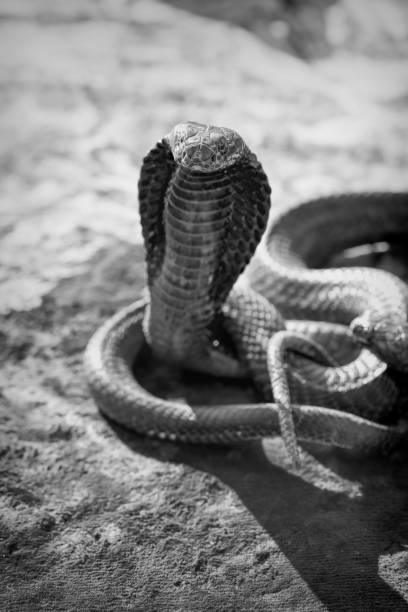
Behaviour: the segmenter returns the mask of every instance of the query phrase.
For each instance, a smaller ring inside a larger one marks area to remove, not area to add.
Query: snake
[[[176,441],[210,444],[224,444],[281,434],[292,462],[299,466],[299,440],[364,451],[389,449],[402,436],[398,421],[401,410],[400,393],[393,374],[408,371],[408,287],[400,278],[386,271],[367,267],[326,268],[332,254],[359,244],[380,242],[408,233],[408,201],[406,193],[347,193],[304,202],[274,215],[271,211],[271,186],[262,165],[240,135],[232,129],[193,122],[178,123],[143,159],[139,181],[139,209],[146,255],[147,293],[112,316],[92,336],[85,351],[84,366],[90,391],[101,412],[114,421],[141,434]],[[160,398],[141,385],[133,366],[146,343],[156,358],[182,369],[203,372],[213,377],[250,378],[259,394],[260,402],[194,406],[185,401]]]

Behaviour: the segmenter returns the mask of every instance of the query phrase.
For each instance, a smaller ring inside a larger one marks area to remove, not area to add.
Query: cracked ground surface
[[[407,108],[408,91],[406,50],[400,34],[407,25],[406,11],[398,12],[399,2],[390,3],[397,13],[391,28],[384,16],[377,21],[378,36],[372,38],[363,30],[371,57],[354,45],[308,63],[268,44],[266,18],[243,30],[240,16],[229,20],[186,11],[186,2],[115,2],[90,0],[63,2],[17,0],[0,4],[0,61],[1,283],[0,534],[1,610],[56,610],[231,611],[260,610],[408,610],[408,466],[404,452],[386,459],[361,460],[328,450],[307,449],[307,459],[299,475],[290,470],[279,438],[227,448],[194,447],[146,440],[104,421],[91,400],[83,377],[82,356],[87,340],[105,318],[136,297],[145,285],[142,241],[137,210],[137,178],[142,157],[176,122],[187,119],[236,127],[260,158],[272,183],[274,207],[334,191],[407,189]],[[371,3],[370,15],[373,20],[382,2]]]

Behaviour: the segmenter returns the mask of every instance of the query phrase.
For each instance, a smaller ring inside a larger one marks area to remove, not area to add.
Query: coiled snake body
[[[397,429],[386,424],[398,399],[398,390],[388,373],[390,369],[408,371],[408,289],[402,281],[383,271],[365,268],[320,269],[332,253],[359,243],[376,242],[408,231],[408,203],[406,194],[343,195],[303,204],[272,220],[251,274],[252,289],[235,282],[251,258],[266,227],[270,203],[270,189],[266,175],[256,157],[234,131],[188,122],[175,127],[144,159],[139,184],[140,211],[146,250],[149,296],[122,310],[98,330],[89,343],[85,357],[86,374],[93,397],[102,411],[117,422],[142,433],[195,442],[217,443],[282,433],[292,459],[298,461],[297,438],[352,448],[385,447],[399,435]],[[264,397],[264,403],[244,405],[196,406],[160,399],[147,392],[134,377],[131,365],[146,339],[157,356],[188,368],[216,375],[236,377],[249,374]],[[231,339],[233,349],[223,347],[223,332]]]

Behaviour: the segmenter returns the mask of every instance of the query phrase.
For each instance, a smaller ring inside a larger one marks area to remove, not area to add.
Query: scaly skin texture
[[[198,123],[180,124],[155,148],[144,159],[139,185],[140,211],[147,253],[148,279],[151,301],[144,325],[147,339],[157,355],[177,363],[218,375],[243,374],[239,363],[227,355],[212,349],[210,327],[237,278],[252,256],[266,226],[270,204],[270,189],[267,178],[256,158],[237,134],[226,128],[203,129]]]
[[[281,432],[294,463],[298,462],[297,438],[361,449],[385,448],[399,436],[396,429],[380,424],[391,420],[398,392],[387,373],[387,363],[405,370],[407,366],[406,309],[406,286],[392,276],[368,270],[308,271],[307,265],[321,265],[333,249],[349,246],[357,239],[376,240],[383,236],[382,230],[372,234],[374,223],[362,224],[371,201],[382,224],[381,204],[390,203],[395,228],[407,223],[408,213],[405,196],[392,194],[369,197],[344,196],[299,208],[303,228],[282,217],[269,229],[263,255],[254,275],[254,285],[273,301],[276,287],[285,316],[328,320],[333,323],[286,322],[277,309],[258,292],[233,286],[254,252],[267,222],[270,189],[261,165],[234,131],[191,123],[177,126],[144,158],[139,185],[140,211],[145,242],[150,302],[126,308],[99,330],[88,346],[85,361],[90,388],[101,411],[120,423],[143,433],[196,442],[226,442]],[[143,342],[142,327],[147,341],[158,356],[185,367],[225,376],[250,375],[267,403],[251,407],[242,405],[197,408],[153,397],[136,382],[130,368]],[[228,333],[235,348],[235,355],[219,345],[217,333],[219,326]],[[315,217],[319,212],[330,227],[324,235]],[[353,218],[367,230],[357,236]],[[356,338],[372,345],[376,354],[360,345]],[[390,224],[382,228],[388,234],[394,232]],[[335,231],[327,220],[331,213]],[[339,323],[351,323],[351,331]]]
[[[147,301],[140,300],[120,311],[99,328],[90,340],[84,358],[85,368],[91,391],[96,403],[103,413],[116,422],[140,433],[165,439],[197,443],[226,444],[242,440],[278,434],[280,430],[279,413],[276,403],[200,406],[190,406],[186,403],[166,400],[154,396],[141,386],[133,376],[132,365],[136,356],[140,351],[145,341],[142,327]],[[396,429],[372,422],[353,414],[317,406],[293,404],[293,416],[298,439],[327,444],[360,451],[369,451],[379,448],[385,450],[399,439],[399,433]]]
[[[303,203],[271,219],[269,230],[257,255],[257,259],[251,272],[252,286],[275,304],[286,318],[333,321],[349,325],[355,336],[388,364],[399,371],[408,371],[408,289],[405,283],[388,272],[367,268],[316,269],[325,265],[331,254],[355,245],[386,240],[395,235],[408,235],[408,195],[404,193],[368,193],[364,194],[343,194]]]

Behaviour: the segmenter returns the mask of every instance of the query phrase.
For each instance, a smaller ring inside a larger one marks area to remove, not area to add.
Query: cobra
[[[408,371],[407,286],[392,274],[368,268],[319,269],[333,252],[361,242],[374,242],[408,230],[408,204],[406,193],[344,195],[307,202],[271,219],[252,271],[252,287],[240,285],[239,277],[251,259],[267,226],[271,191],[263,167],[239,135],[230,129],[189,122],[176,125],[144,158],[139,181],[140,214],[145,245],[149,296],[120,311],[100,328],[89,342],[85,356],[86,374],[93,397],[103,413],[123,425],[144,434],[199,443],[221,443],[281,433],[293,463],[299,464],[298,439],[360,449],[385,448],[399,437],[399,429],[386,424],[398,408],[398,391],[389,373],[390,368]],[[264,401],[247,405],[194,406],[155,397],[140,385],[132,371],[133,361],[146,341],[159,358],[216,376],[250,376]]]

